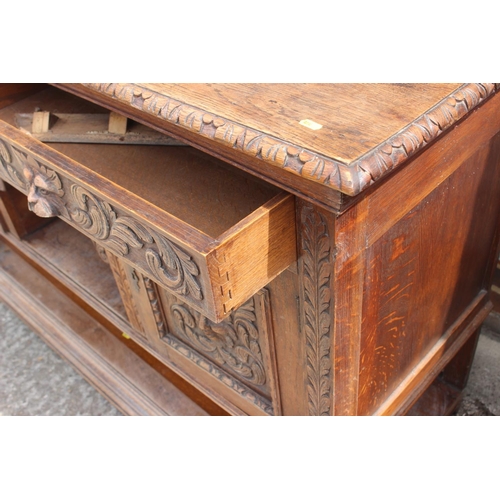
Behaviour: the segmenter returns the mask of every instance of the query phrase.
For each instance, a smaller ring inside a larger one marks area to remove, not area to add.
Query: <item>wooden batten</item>
[[[49,128],[50,112],[46,111],[40,111],[33,113],[32,124],[32,133],[37,134],[48,132]]]
[[[114,112],[110,112],[108,130],[110,133],[117,134],[125,134],[127,131],[127,117]]]

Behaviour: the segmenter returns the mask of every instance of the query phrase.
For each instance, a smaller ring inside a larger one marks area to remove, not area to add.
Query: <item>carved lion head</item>
[[[27,182],[28,192],[28,208],[38,216],[46,218],[65,214],[67,211],[62,198],[64,194],[61,181],[56,172],[50,170],[42,165],[37,164],[38,169],[30,165],[26,165],[22,171]]]

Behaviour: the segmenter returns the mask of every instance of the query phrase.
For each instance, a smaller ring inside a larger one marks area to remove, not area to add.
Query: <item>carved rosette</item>
[[[309,415],[330,415],[331,409],[332,387],[332,364],[331,353],[332,319],[331,281],[332,277],[332,255],[327,223],[323,215],[315,210],[310,206],[304,205],[301,211],[302,256],[301,273],[301,281],[303,298],[301,302],[303,331],[305,335],[306,363],[306,383]]]
[[[204,354],[215,361],[219,366],[228,368],[242,379],[255,385],[263,387],[266,383],[266,374],[259,339],[259,334],[255,312],[254,299],[251,299],[231,314],[229,318],[218,324],[212,322],[202,315],[184,304],[176,303],[171,306],[174,332],[180,339],[185,341],[199,352]]]
[[[127,256],[134,250],[140,250],[152,276],[162,285],[175,293],[201,302],[204,297],[198,278],[200,271],[192,257],[164,236],[153,230],[129,216],[121,215],[108,203],[102,200],[85,188],[73,183],[31,156],[12,146],[8,147],[0,140],[0,174],[6,181],[10,182],[28,194],[28,202],[30,210],[42,217],[58,216],[69,221],[100,244],[121,256]]]

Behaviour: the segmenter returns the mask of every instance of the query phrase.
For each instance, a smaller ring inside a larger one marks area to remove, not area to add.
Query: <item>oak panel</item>
[[[359,413],[371,413],[401,382],[483,290],[492,245],[495,241],[497,215],[499,211],[500,187],[498,172],[500,165],[499,135],[461,164],[459,168],[418,205],[367,249],[363,299],[363,323],[361,347],[360,400]]]

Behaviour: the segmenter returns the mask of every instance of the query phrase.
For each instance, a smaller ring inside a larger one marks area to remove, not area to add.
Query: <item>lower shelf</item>
[[[0,298],[10,307],[35,331],[39,334],[48,345],[66,360],[105,397],[126,415],[208,415],[205,411],[121,342],[116,337],[25,261],[2,243],[0,243]]]

